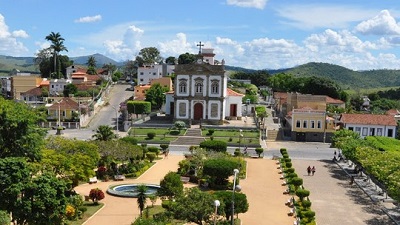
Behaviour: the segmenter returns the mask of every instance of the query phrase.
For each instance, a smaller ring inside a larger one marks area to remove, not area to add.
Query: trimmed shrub
[[[281,147],[280,152],[282,155],[287,153],[287,149],[283,148],[282,149]]]
[[[159,148],[154,146],[151,146],[147,148],[147,152],[150,152],[155,153],[156,156],[158,156],[160,152],[160,149]]]
[[[206,149],[208,151],[225,152],[227,151],[227,143],[223,141],[215,140],[207,140],[200,143],[200,147]]]
[[[304,198],[309,196],[310,193],[311,192],[305,189],[299,189],[295,192],[296,196],[298,196],[301,202],[302,201],[303,201]]]
[[[174,130],[170,130],[169,134],[172,135],[179,135],[180,134],[180,130],[178,130],[172,129]]]
[[[295,171],[295,169],[293,168],[286,168],[285,170],[284,168],[284,173],[294,173]]]
[[[167,148],[168,150],[169,145],[167,144],[160,144],[160,149],[161,147],[162,151],[166,151]]]
[[[301,203],[301,205],[305,208],[310,208],[312,204],[311,201],[307,200],[303,200]]]
[[[149,132],[148,134],[147,132],[147,136],[149,139],[153,139],[156,135],[156,133],[154,132]]]
[[[258,157],[261,157],[261,155],[264,151],[264,149],[262,148],[256,148],[255,150],[258,155]]]
[[[285,158],[284,160],[287,164],[287,162],[291,162],[291,158]]]
[[[211,134],[212,136],[215,131],[214,129],[209,129],[207,135],[211,136]]]
[[[285,165],[286,168],[292,168],[292,163],[290,162],[286,162]]]

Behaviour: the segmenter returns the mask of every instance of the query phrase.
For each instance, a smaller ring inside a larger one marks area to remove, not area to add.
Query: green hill
[[[324,77],[329,78],[335,81],[345,89],[359,89],[372,88],[389,87],[400,86],[400,70],[381,70],[359,71],[354,71],[341,66],[325,63],[318,63],[312,62],[292,68],[288,69],[282,72],[291,74],[297,77],[306,76],[311,76]]]

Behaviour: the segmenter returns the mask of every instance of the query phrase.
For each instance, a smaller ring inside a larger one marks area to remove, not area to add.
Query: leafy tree
[[[10,214],[5,211],[1,210],[0,211],[0,225],[9,225],[11,222]]]
[[[171,65],[175,65],[177,59],[175,57],[171,56],[169,58],[168,56],[165,60],[165,63]]]
[[[88,65],[87,74],[93,75],[97,74],[96,65],[96,60],[94,56],[90,56],[88,59],[87,64]]]
[[[154,47],[147,47],[149,48],[145,48],[141,49],[138,55],[135,60],[140,66],[143,66],[143,64],[151,64],[158,63],[162,62],[162,58],[158,49]]]
[[[175,121],[174,126],[176,128],[180,131],[186,127],[186,123],[183,121]]]
[[[111,127],[107,125],[101,125],[97,128],[96,133],[92,137],[96,139],[94,140],[108,141],[116,138],[116,134],[113,132]]]
[[[277,91],[289,92],[293,90],[293,86],[296,84],[295,79],[293,75],[284,73],[278,73],[280,74],[275,74],[275,75],[268,78],[268,82],[271,88],[272,88]]]
[[[216,196],[214,198],[219,200],[221,203],[220,209],[222,212],[222,214],[225,214],[227,220],[229,220],[232,215],[232,192],[230,191],[217,191],[212,195]],[[233,211],[237,214],[241,213],[245,213],[248,211],[249,205],[246,194],[235,192],[234,196],[235,198],[235,211]]]
[[[146,187],[143,183],[142,185],[137,186],[137,201],[140,212],[140,217],[142,217],[142,213],[144,209],[146,204],[147,194],[146,195],[147,189],[147,185]]]
[[[312,76],[310,77],[304,78],[305,80],[304,85],[301,89],[300,92],[305,94],[320,95],[325,95],[329,96],[333,98],[339,98],[341,89],[339,85],[331,79],[322,77]]]
[[[207,159],[204,163],[203,171],[203,175],[207,175],[211,177],[211,179],[215,181],[215,184],[220,185],[226,184],[227,182],[228,177],[232,175],[234,169],[238,167],[239,166],[237,162],[233,161],[232,159],[220,158],[209,158],[211,159]]]
[[[172,200],[175,196],[179,196],[183,194],[183,184],[180,178],[180,175],[174,172],[168,172],[160,182],[160,187],[158,190],[158,195],[161,196],[165,196],[169,199]]]
[[[36,58],[34,60],[35,64],[39,69],[42,76],[43,77],[47,78],[51,76],[52,67],[53,67],[51,60],[52,53],[52,49],[50,48],[46,48],[41,50],[36,54]]]
[[[178,64],[190,64],[195,62],[197,57],[195,54],[187,53],[179,55],[178,60]]]
[[[169,91],[168,90],[168,88],[160,86],[162,85],[158,83],[151,85],[150,89],[147,90],[145,96],[146,97],[146,101],[151,102],[153,110],[154,109],[161,109],[161,108],[165,101],[165,92]]]
[[[129,75],[133,77],[134,74],[137,74],[137,70],[138,66],[139,66],[137,62],[132,60],[128,60],[124,65],[124,73]],[[135,76],[136,78],[138,77],[136,76]]]
[[[26,157],[33,161],[40,159],[40,151],[45,135],[45,130],[38,127],[38,122],[42,119],[41,114],[26,105],[26,104],[4,99],[0,97],[0,158],[11,157]]]
[[[196,187],[185,189],[184,194],[176,199],[176,205],[172,208],[175,218],[184,220],[198,224],[205,224],[202,222],[208,222],[213,212],[213,204],[214,200],[212,196],[206,192],[202,192],[199,188]]]
[[[103,64],[102,69],[104,69],[108,71],[108,73],[112,75],[117,68],[116,65],[112,64],[113,63],[109,63],[107,64]]]
[[[78,89],[74,84],[70,83],[71,84],[67,84],[64,88],[63,93],[64,97],[69,97],[70,94],[76,94],[78,90]]]
[[[264,149],[262,148],[256,148],[255,150],[258,155],[259,159],[261,156],[261,155],[264,151]]]
[[[64,51],[68,51],[66,47],[64,45],[64,41],[65,39],[61,37],[60,33],[58,31],[57,33],[51,32],[50,34],[45,37],[46,40],[51,42],[52,43],[50,47],[53,51],[53,54],[54,68],[53,72],[55,72],[57,76],[57,78],[60,78],[60,70],[58,65],[57,67],[57,57],[59,52]]]

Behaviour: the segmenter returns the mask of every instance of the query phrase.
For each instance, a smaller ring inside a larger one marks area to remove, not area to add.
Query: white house
[[[342,114],[340,118],[340,122],[342,123],[344,128],[354,131],[360,134],[360,137],[363,138],[367,136],[382,136],[396,138],[396,129],[397,123],[393,115],[388,115],[366,114]]]
[[[49,90],[49,94],[53,96],[56,95],[58,95],[63,96],[63,92],[66,85],[70,84],[73,81],[66,79],[52,79],[51,81],[50,79]]]
[[[210,49],[207,50],[208,57],[207,62],[200,53],[198,56],[197,62],[193,64],[187,64],[177,65],[175,69],[175,84],[174,91],[166,93],[166,114],[172,116],[174,120],[182,120],[191,123],[198,123],[202,121],[213,124],[222,124],[225,119],[241,119],[242,115],[242,99],[244,95],[237,93],[232,90],[227,88],[227,75],[224,69],[224,62],[220,65],[214,65],[214,60],[210,56]]]
[[[138,77],[138,84],[149,84],[152,80],[157,79],[163,77],[170,76],[174,73],[175,65],[161,64],[154,64],[152,65],[147,65],[138,68],[138,73],[137,71]]]

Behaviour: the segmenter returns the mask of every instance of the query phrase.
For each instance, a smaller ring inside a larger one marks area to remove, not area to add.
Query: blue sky
[[[194,54],[198,52],[197,42],[201,41],[207,48],[214,48],[217,61],[224,59],[227,65],[256,69],[274,69],[291,67],[310,62],[325,62],[339,65],[356,70],[383,69],[400,69],[400,3],[396,0],[367,1],[363,0],[203,0],[127,0],[71,0],[67,1],[47,0],[0,0],[0,55],[19,56],[34,56],[41,49],[48,47],[50,43],[44,37],[53,32],[60,32],[68,51],[60,53],[71,57],[88,55],[99,53],[118,61],[134,59],[140,50],[147,47],[156,47],[164,58],[171,56],[177,57],[181,54],[188,52]]]

